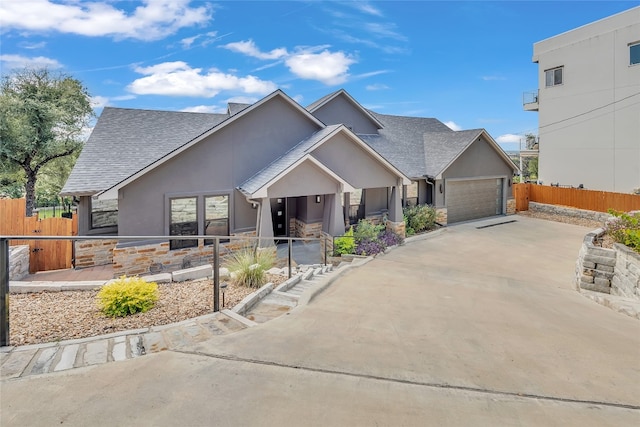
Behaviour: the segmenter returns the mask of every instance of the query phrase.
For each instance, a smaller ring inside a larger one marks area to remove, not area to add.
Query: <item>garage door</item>
[[[447,181],[446,188],[447,222],[452,223],[498,215],[503,213],[503,179],[499,178],[493,179]]]

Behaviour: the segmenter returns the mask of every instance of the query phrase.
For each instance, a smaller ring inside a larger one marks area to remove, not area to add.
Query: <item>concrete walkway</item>
[[[616,312],[580,295],[572,284],[576,257],[586,228],[517,216],[516,223],[477,222],[447,228],[447,232],[407,244],[343,274],[307,305],[301,304],[278,318],[232,334],[219,335],[179,350],[158,352],[142,358],[2,381],[1,424],[6,426],[139,424],[159,426],[252,425],[276,426],[289,425],[324,426],[415,425],[640,426],[640,321]]]

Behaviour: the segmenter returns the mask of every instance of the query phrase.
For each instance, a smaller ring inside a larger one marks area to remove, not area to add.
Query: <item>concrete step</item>
[[[117,335],[73,340],[57,343],[17,347],[19,348],[4,347],[0,355],[0,379],[7,379],[62,371],[75,368],[125,360],[169,349],[179,349],[208,339],[214,336],[235,332],[248,327],[240,321],[222,313],[216,313],[187,321],[143,330],[130,331]]]

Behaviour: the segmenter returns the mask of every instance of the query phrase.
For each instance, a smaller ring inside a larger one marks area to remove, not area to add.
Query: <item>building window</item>
[[[111,227],[117,226],[118,212],[118,201],[114,198],[109,200],[91,200],[91,228],[93,229]]]
[[[547,70],[545,72],[545,86],[550,87],[563,84],[563,67],[558,67],[553,69]]]
[[[418,182],[413,182],[409,185],[404,186],[404,190],[403,205],[405,207],[410,207],[418,205]]]
[[[358,223],[360,219],[365,219],[365,191],[361,189],[356,189],[349,193],[349,209],[348,213],[349,223],[353,225]]]
[[[639,42],[629,46],[630,52],[630,65],[640,64],[640,42]]]
[[[169,231],[171,236],[190,235],[198,235],[197,197],[188,197],[186,198],[178,198],[170,199],[170,224]],[[197,247],[197,240],[170,240],[170,249],[177,249],[191,247]]]
[[[221,195],[219,196],[209,196],[204,198],[205,208],[205,222],[204,227],[205,235],[216,236],[229,236],[229,195]],[[205,240],[205,245],[209,244],[213,244],[213,240]]]

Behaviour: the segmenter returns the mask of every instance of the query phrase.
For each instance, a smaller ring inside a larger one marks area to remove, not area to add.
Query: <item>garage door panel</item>
[[[469,180],[451,181],[447,182],[446,191],[447,211],[448,223],[452,223],[487,217],[502,213],[502,179],[484,179],[482,180]]]

